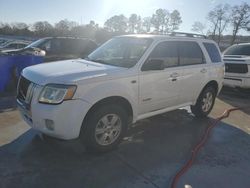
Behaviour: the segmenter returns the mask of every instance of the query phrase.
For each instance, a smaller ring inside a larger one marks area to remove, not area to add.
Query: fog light
[[[54,129],[54,121],[53,120],[45,119],[45,125],[48,130],[53,131]]]

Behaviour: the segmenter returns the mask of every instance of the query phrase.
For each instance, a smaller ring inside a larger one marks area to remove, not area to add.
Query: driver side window
[[[150,54],[148,59],[154,59],[163,61],[163,64],[164,68],[173,67],[178,66],[178,53],[177,42],[175,41],[166,41],[158,44]]]

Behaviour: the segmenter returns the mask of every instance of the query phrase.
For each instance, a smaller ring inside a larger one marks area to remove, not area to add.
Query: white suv
[[[246,89],[250,89],[250,43],[243,43],[241,44],[236,44],[226,49],[223,54],[223,59],[225,63],[225,70],[224,85],[231,87],[234,87]]]
[[[224,67],[218,47],[213,41],[201,38],[151,35],[128,35],[113,38],[98,48],[85,59],[70,60],[32,66],[24,69],[19,82],[17,100],[19,108],[24,119],[31,127],[51,136],[64,139],[82,138],[88,149],[100,151],[106,151],[115,147],[122,139],[129,125],[141,119],[145,118],[190,105],[193,113],[199,117],[207,116],[213,106],[215,99],[221,88],[224,74]]]

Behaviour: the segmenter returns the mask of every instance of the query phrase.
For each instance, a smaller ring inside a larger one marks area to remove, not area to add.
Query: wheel
[[[85,126],[83,123],[83,127],[82,132],[80,136],[83,140],[86,146],[87,150],[97,152],[103,152],[111,150],[115,148],[121,141],[127,129],[127,123],[128,116],[125,110],[121,106],[115,105],[107,105],[96,108],[92,113],[88,115]]]
[[[212,87],[206,87],[201,93],[195,105],[192,105],[191,108],[192,113],[197,117],[206,117],[211,111],[214,105],[215,100],[216,96],[216,90]]]

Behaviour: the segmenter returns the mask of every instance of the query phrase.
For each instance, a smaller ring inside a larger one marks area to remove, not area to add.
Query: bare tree
[[[33,29],[33,30],[37,36],[48,36],[52,35],[54,27],[53,29],[53,27],[49,22],[45,21],[37,21],[39,22],[35,22],[32,27]]]
[[[58,34],[62,35],[66,35],[70,34],[70,30],[74,27],[76,27],[78,24],[76,22],[67,20],[68,19],[63,19],[65,20],[62,20],[55,24],[55,29],[56,29]]]
[[[198,21],[194,22],[194,24],[192,25],[192,29],[191,30],[198,33],[203,34],[204,34],[204,31],[206,27],[204,24]]]
[[[217,41],[219,45],[221,38],[222,34],[225,30],[227,27],[230,20],[229,18],[230,12],[230,6],[227,4],[223,4],[225,5],[219,4],[221,5],[217,5],[213,10],[208,13],[208,15],[207,19],[210,21],[212,29],[212,37],[214,40],[216,35],[218,36]]]
[[[230,17],[231,17],[231,23],[233,27],[233,32],[232,37],[231,44],[233,44],[240,29],[244,29],[248,30],[248,24],[250,24],[250,8],[249,4],[245,3],[240,4],[242,5],[237,5],[232,8],[232,13]]]

